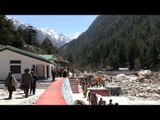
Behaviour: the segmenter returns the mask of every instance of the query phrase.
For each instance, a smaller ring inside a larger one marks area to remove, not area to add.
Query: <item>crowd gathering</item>
[[[95,76],[91,75],[86,78],[85,79],[81,81],[81,84],[83,92],[84,98],[87,98],[88,102],[89,100],[89,105],[106,105],[106,102],[106,101],[101,98],[100,98],[99,102],[98,100],[96,92],[89,90],[87,89],[90,87],[105,87],[105,81],[103,77],[104,76],[102,76],[99,74],[98,74]],[[110,99],[108,104],[107,105],[113,105],[112,100],[113,99]],[[118,103],[115,103],[115,105],[118,105]],[[111,77],[110,79],[112,79]]]

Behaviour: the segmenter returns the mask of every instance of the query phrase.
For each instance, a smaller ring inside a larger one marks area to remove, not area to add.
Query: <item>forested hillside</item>
[[[0,44],[3,45],[8,45],[23,49],[37,53],[44,53],[48,54],[57,53],[57,49],[56,49],[48,38],[45,38],[42,43],[38,42],[37,38],[37,34],[35,30],[31,28],[33,28],[33,26],[29,26],[25,29],[24,30],[20,27],[16,30],[13,24],[13,22],[4,15],[0,15]]]
[[[80,68],[89,70],[103,68],[107,66],[110,66],[117,70],[120,67],[128,67],[133,70],[134,69],[145,69],[160,70],[160,16],[158,15],[102,15],[98,16],[88,29],[88,30],[83,33],[76,39],[67,44],[60,48],[61,54],[74,62],[74,64]]]

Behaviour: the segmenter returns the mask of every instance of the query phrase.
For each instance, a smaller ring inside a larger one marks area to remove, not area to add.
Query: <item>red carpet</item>
[[[67,104],[64,98],[63,98],[61,89],[62,83],[64,79],[65,78],[59,78],[58,80],[52,83],[51,84],[46,90],[39,98],[36,102],[36,105],[67,105]]]

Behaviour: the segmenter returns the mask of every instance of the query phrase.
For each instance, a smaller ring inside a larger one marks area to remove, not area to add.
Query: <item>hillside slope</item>
[[[72,56],[74,61],[80,68],[91,69],[96,69],[101,68],[107,66],[111,66],[116,69],[120,67],[128,67],[131,69],[138,69],[145,68],[157,70],[159,67],[160,59],[159,61],[160,55],[159,57],[160,49],[160,15],[102,15],[98,16],[88,29],[88,30],[83,33],[76,39],[61,47],[59,50],[62,55],[67,57]]]

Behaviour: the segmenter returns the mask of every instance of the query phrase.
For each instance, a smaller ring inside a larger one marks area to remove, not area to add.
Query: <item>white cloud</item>
[[[78,36],[82,33],[76,32],[71,38],[71,39],[75,39],[79,37]]]

